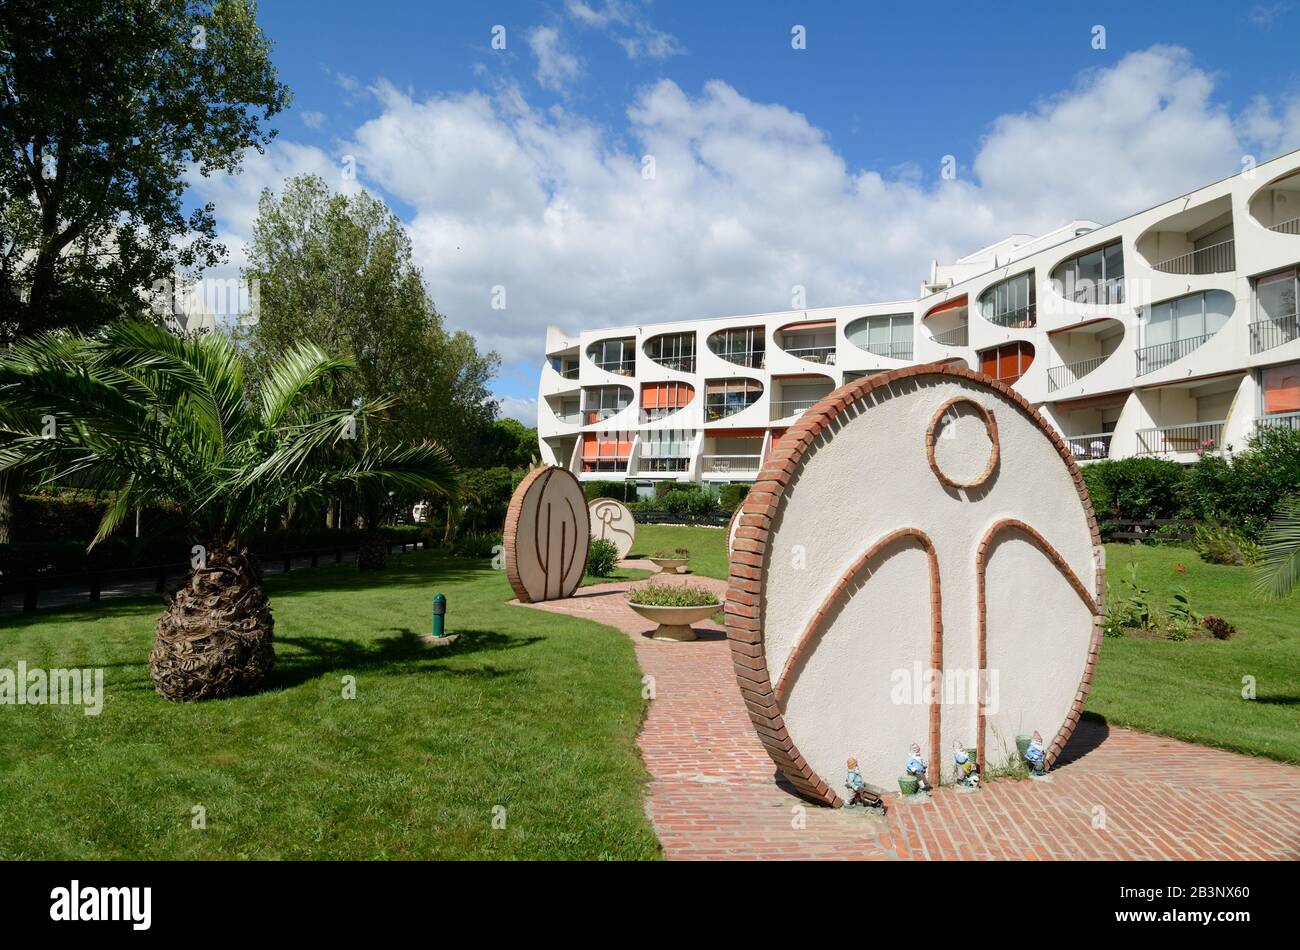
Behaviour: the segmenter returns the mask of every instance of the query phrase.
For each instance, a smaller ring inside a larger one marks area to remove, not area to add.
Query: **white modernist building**
[[[596,329],[572,335],[549,326],[538,397],[538,433],[543,458],[587,480],[743,481],[754,479],[772,443],[812,404],[847,381],[914,362],[957,362],[1011,384],[1058,428],[1079,462],[1143,455],[1191,462],[1201,453],[1242,447],[1257,428],[1268,426],[1300,427],[1300,327],[1296,307],[1300,240],[1300,152],[1294,152],[1108,225],[1077,221],[1042,236],[1014,235],[949,265],[934,265],[916,300]]]

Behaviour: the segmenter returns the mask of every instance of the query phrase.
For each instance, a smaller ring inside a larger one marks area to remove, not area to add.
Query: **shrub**
[[[743,501],[749,492],[750,485],[742,483],[729,483],[722,486],[719,491],[718,508],[729,513],[734,511]]]
[[[1262,552],[1259,544],[1233,529],[1219,525],[1207,525],[1198,526],[1193,545],[1203,561],[1214,564],[1244,566],[1257,564]]]
[[[1185,585],[1172,589],[1166,612],[1166,628],[1169,639],[1179,641],[1188,639],[1201,625],[1201,619],[1191,607],[1188,592]]]
[[[719,598],[709,590],[694,585],[662,584],[650,583],[631,590],[627,595],[630,603],[646,606],[677,607],[711,606],[720,605]]]
[[[681,559],[690,557],[688,549],[684,548],[669,549],[661,548],[654,551],[651,556],[652,558],[663,559]]]
[[[602,538],[593,539],[590,545],[586,570],[587,574],[597,577],[607,577],[611,576],[618,558],[618,548],[612,541]]]
[[[710,493],[704,492],[690,493],[687,503],[687,511],[693,515],[708,515],[717,510],[717,501]]]
[[[635,485],[625,481],[616,481],[600,480],[583,483],[584,495],[588,501],[598,498],[611,498],[627,503],[630,494],[635,499]]]
[[[1201,621],[1206,630],[1216,639],[1221,640],[1230,639],[1236,635],[1236,629],[1234,625],[1223,617],[1212,615],[1206,615]]]
[[[1133,457],[1119,460],[1101,460],[1083,467],[1082,472],[1096,511],[1101,518],[1124,520],[1168,519],[1184,516],[1187,506],[1187,470],[1177,462],[1145,457]]]
[[[502,534],[498,532],[471,532],[455,540],[450,549],[451,556],[479,559],[492,558],[496,556],[502,544]]]
[[[1250,438],[1245,449],[1233,455],[1205,454],[1188,470],[1188,496],[1193,513],[1199,518],[1231,525],[1248,539],[1258,540],[1283,499],[1300,488],[1300,430],[1264,427]]]

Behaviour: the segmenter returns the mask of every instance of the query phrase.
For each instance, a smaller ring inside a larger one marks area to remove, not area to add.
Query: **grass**
[[[1197,613],[1222,615],[1235,624],[1239,633],[1231,640],[1200,639],[1177,642],[1159,639],[1106,638],[1086,709],[1111,723],[1240,752],[1300,763],[1300,592],[1281,600],[1267,601],[1254,592],[1249,568],[1206,564],[1188,547],[1107,545],[1107,575],[1115,592],[1131,558],[1138,561],[1140,582],[1152,588],[1150,600],[1162,608],[1172,588],[1185,584]],[[1253,677],[1257,696],[1251,701],[1242,697],[1244,677]]]
[[[688,572],[726,580],[728,576],[728,564],[725,547],[725,529],[705,526],[638,525],[635,542],[628,558],[648,558],[654,551],[663,549],[671,551],[678,547],[686,547],[689,551]]]
[[[503,573],[475,562],[442,559],[413,553],[368,578],[344,564],[267,580],[276,620],[278,666],[269,690],[257,696],[192,705],[170,705],[153,692],[145,666],[160,605],[153,597],[120,602],[99,610],[46,611],[0,624],[0,667],[104,666],[107,698],[101,716],[87,717],[79,707],[3,706],[5,740],[0,746],[0,858],[88,859],[321,858],[654,858],[660,851],[642,808],[645,773],[634,743],[644,711],[640,674],[629,639],[604,626],[505,604],[512,595]],[[456,645],[438,650],[415,642],[430,627],[431,597],[438,590],[448,596],[448,631],[463,635]],[[206,809],[206,830],[192,829],[192,808]],[[355,677],[355,699],[343,699],[344,677]],[[504,806],[505,828],[493,828],[494,807]]]

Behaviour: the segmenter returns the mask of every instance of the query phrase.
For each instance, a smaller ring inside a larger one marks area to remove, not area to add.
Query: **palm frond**
[[[336,379],[355,365],[348,360],[329,357],[314,344],[303,343],[287,354],[268,374],[261,388],[262,412],[261,424],[268,428],[275,428],[283,422],[288,414],[297,407],[305,393],[327,380]]]
[[[1294,495],[1282,504],[1267,528],[1262,539],[1264,553],[1257,570],[1257,587],[1265,595],[1278,598],[1286,596],[1300,579],[1300,495]]]

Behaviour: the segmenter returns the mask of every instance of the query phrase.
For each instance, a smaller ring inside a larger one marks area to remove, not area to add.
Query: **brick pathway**
[[[650,776],[646,807],[668,857],[674,859],[1210,859],[1300,859],[1300,768],[1082,721],[1048,781],[994,781],[975,794],[940,788],[926,804],[904,804],[891,795],[886,819],[806,804],[782,781],[757,739],[736,686],[725,632],[709,620],[694,626],[702,639],[687,643],[657,642],[646,636],[654,628],[626,606],[623,596],[630,583],[586,586],[568,600],[531,605],[537,609],[586,618],[621,630],[633,639],[642,671],[654,679],[655,694],[638,742]],[[676,581],[696,583],[724,593],[724,581],[682,576]]]

